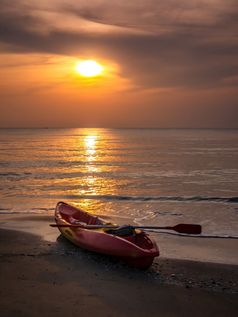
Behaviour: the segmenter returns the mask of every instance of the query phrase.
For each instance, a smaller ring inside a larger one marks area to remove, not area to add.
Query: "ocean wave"
[[[17,212],[13,211],[9,211],[5,210],[7,211],[0,211],[0,215],[7,215],[20,214]]]
[[[0,173],[0,177],[19,177],[32,175],[32,173],[28,172],[19,173],[13,172],[2,172],[4,173]]]
[[[51,213],[53,212],[55,208],[46,208],[42,207],[36,208],[25,209],[23,206],[22,209],[14,210],[15,209],[4,208],[0,208],[0,215],[12,215],[16,214],[17,215],[22,214],[20,215],[31,214],[39,214],[51,212]]]
[[[175,202],[204,202],[225,203],[238,203],[238,197],[218,197],[212,196],[214,197],[196,196],[131,196],[111,195],[59,195],[61,196],[57,196],[57,198],[62,199],[91,199],[95,200],[114,201],[151,201],[151,202],[155,201],[159,201],[164,202],[162,201]]]

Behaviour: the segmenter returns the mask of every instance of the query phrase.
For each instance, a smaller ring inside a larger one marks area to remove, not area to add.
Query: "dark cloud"
[[[23,9],[18,2],[0,0],[0,42],[6,45],[8,52],[34,52],[64,54],[79,56],[88,52],[95,52],[102,57],[114,60],[120,65],[121,76],[131,78],[136,86],[141,88],[164,87],[183,87],[202,88],[218,87],[236,85],[237,81],[229,79],[238,76],[238,64],[237,59],[238,51],[237,30],[238,12],[236,1],[227,1],[225,5],[219,0],[212,6],[203,1],[196,1],[196,5],[190,1],[160,1],[139,1],[135,4],[114,4],[110,2],[93,1],[90,5],[77,5],[69,0],[66,7],[65,2],[55,1],[55,7],[39,7],[31,1],[23,2]],[[60,27],[44,18],[44,10],[65,15],[79,17],[78,24],[90,21],[110,26],[121,26],[120,30],[109,28],[109,32],[98,32],[95,25],[95,31],[63,28],[64,21],[58,21]]]

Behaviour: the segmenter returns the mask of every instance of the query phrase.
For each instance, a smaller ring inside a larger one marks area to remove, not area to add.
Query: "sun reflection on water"
[[[103,162],[108,159],[106,155],[111,155],[109,142],[113,137],[111,130],[88,129],[82,129],[78,135],[76,147],[81,158],[82,162],[78,167],[83,174],[81,177],[76,180],[78,184],[77,195],[85,196],[79,200],[81,201],[75,202],[78,206],[87,211],[93,213],[107,212],[101,208],[102,202],[98,196],[115,194],[115,186],[116,184],[115,179],[108,178],[108,171],[111,167],[105,168]]]
[[[88,161],[92,161],[95,160],[96,150],[96,143],[98,136],[96,135],[86,135],[84,139],[85,149],[85,153],[88,159]]]

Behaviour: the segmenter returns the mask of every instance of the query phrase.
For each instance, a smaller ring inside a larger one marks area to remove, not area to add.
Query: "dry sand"
[[[238,266],[159,258],[149,271],[141,271],[130,268],[114,259],[81,250],[68,243],[63,237],[59,236],[56,242],[48,242],[33,234],[1,229],[0,234],[1,275],[0,280],[1,286],[0,293],[1,317],[24,316],[97,316],[188,316],[225,316],[229,317],[237,316],[238,308]]]

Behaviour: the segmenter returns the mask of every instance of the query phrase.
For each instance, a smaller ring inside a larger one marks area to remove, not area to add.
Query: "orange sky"
[[[73,1],[57,0],[36,2],[32,0],[0,0],[0,104],[1,110],[0,127],[194,127],[238,127],[238,96],[237,92],[238,78],[238,46],[237,31],[238,1],[209,0],[131,1]],[[76,72],[75,67],[78,61],[92,58],[104,66],[104,72],[95,78],[84,78]]]

